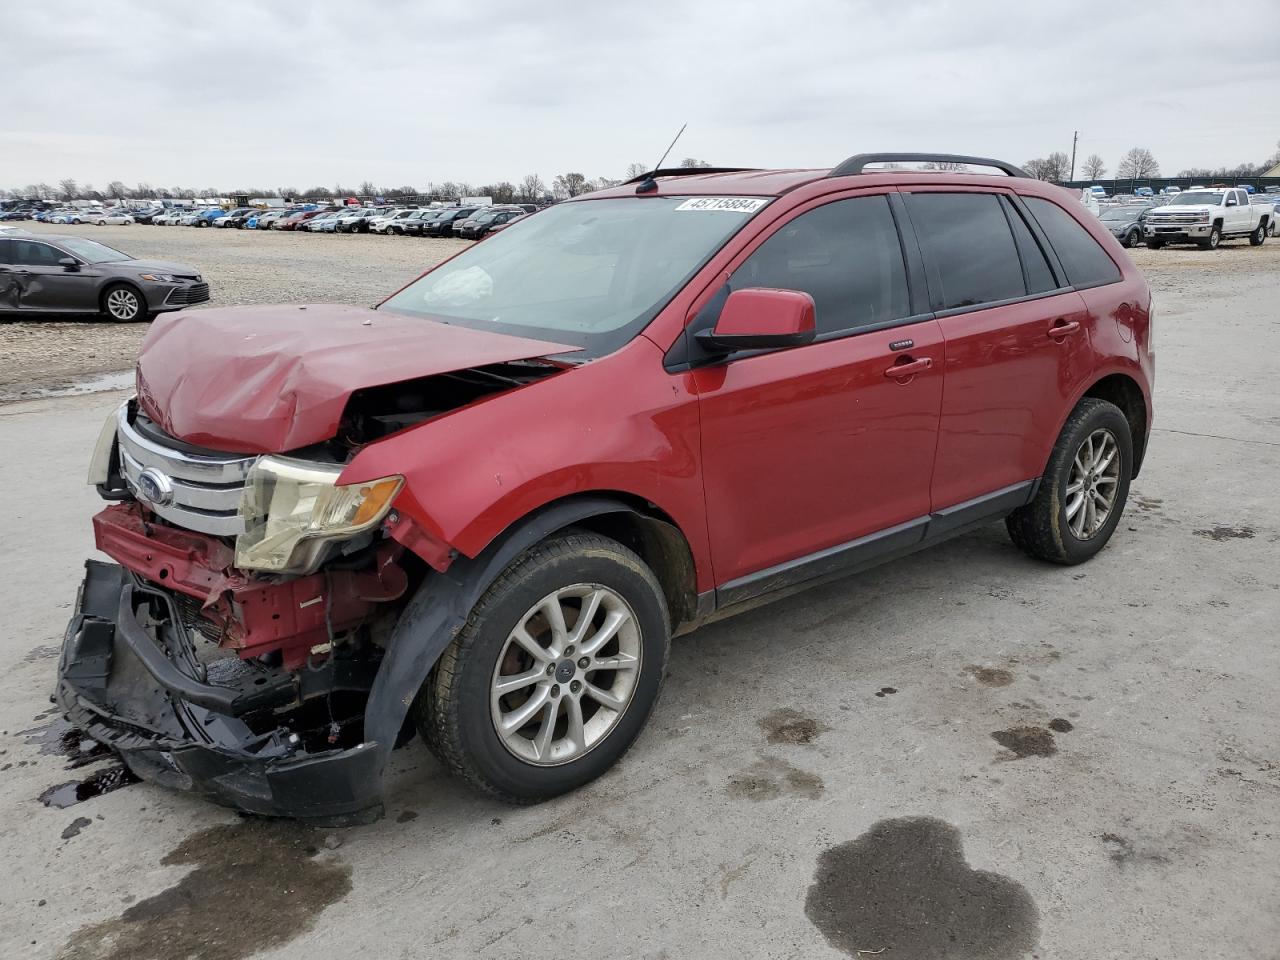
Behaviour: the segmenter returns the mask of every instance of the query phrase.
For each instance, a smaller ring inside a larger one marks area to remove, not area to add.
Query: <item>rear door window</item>
[[[910,315],[909,292],[901,245],[887,197],[878,195],[836,201],[803,213],[780,227],[735,271],[729,282],[729,289],[768,288],[797,290],[810,294],[815,303],[818,335],[849,331],[902,318]]]
[[[1020,298],[1028,294],[1021,263],[1009,223],[995,193],[907,193],[907,204],[925,262],[933,305],[936,310],[948,310]]]
[[[1070,284],[1078,289],[1115,282],[1121,279],[1121,273],[1115,263],[1088,231],[1065,210],[1052,201],[1036,197],[1023,197],[1024,201],[1043,230],[1061,263]]]
[[[1022,263],[1028,294],[1038,294],[1056,289],[1058,285],[1043,251],[1020,212],[1006,199],[1003,205],[1014,235],[1015,241]]]
[[[0,263],[7,264],[14,263],[13,258],[12,241],[8,239],[0,238]]]

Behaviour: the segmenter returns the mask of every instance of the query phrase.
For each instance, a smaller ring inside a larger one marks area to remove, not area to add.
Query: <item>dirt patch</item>
[[[1049,729],[1055,732],[1060,733],[1070,732],[1074,729],[1074,725],[1068,720],[1064,718],[1055,718],[1050,721],[1048,725]]]
[[[805,913],[832,947],[854,957],[877,955],[904,960],[1010,960],[1026,956],[1038,942],[1038,911],[1028,892],[1015,881],[995,873],[970,868],[965,859],[958,829],[934,818],[907,818],[881,821],[857,839],[828,849],[820,856],[815,877],[806,897]]]
[[[201,960],[238,960],[282,946],[314,926],[324,908],[346,896],[351,890],[350,867],[315,853],[315,834],[307,827],[289,822],[248,820],[205,829],[187,838],[160,862],[164,865],[194,867],[171,888],[129,906],[120,916],[84,927],[71,936],[59,955],[60,960],[170,960],[177,957],[197,957]]]
[[[784,761],[772,758],[763,758],[755,763],[748,770],[730,777],[728,782],[727,791],[731,797],[756,802],[774,800],[784,796],[796,796],[807,799],[817,799],[826,787],[823,781],[818,775],[800,769]]]
[[[769,744],[810,744],[823,733],[829,731],[831,727],[814,718],[806,717],[794,709],[782,708],[774,711],[759,721],[759,726],[765,731]]]
[[[66,840],[71,839],[79,835],[82,829],[91,825],[93,821],[85,817],[76,817],[61,833],[61,839]]]
[[[1031,726],[1019,726],[1005,730],[993,732],[990,736],[999,744],[1014,753],[1017,759],[1032,757],[1052,757],[1057,751],[1053,733],[1048,729]]]
[[[1232,539],[1251,539],[1256,535],[1256,531],[1246,526],[1223,526],[1219,525],[1211,528],[1194,530],[1194,535],[1220,542]]]
[[[896,694],[898,690],[892,687],[881,687],[875,694],[876,697],[882,698]]]
[[[1014,679],[1013,673],[1005,669],[971,665],[965,667],[964,671],[975,679],[981,685],[989,687],[1002,687],[1010,685]]]

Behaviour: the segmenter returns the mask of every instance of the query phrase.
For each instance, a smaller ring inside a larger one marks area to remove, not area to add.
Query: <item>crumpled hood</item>
[[[334,437],[349,397],[357,390],[473,367],[578,351],[575,347],[478,330],[368,308],[327,304],[254,306],[186,311],[156,318],[142,346],[137,371],[139,401],[147,415],[171,435],[190,444],[228,452],[253,453],[286,452]]]

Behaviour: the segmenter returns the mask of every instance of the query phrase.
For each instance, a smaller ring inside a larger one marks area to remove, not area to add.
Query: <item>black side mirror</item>
[[[79,270],[79,261],[71,257],[62,257],[58,262],[67,272],[74,272]]]

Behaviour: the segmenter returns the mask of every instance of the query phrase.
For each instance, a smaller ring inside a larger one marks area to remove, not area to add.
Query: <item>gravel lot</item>
[[[375,304],[433,264],[470,244],[464,240],[380,236],[372,234],[327,234],[135,225],[63,227],[33,223],[22,225],[33,233],[74,233],[104,242],[139,258],[179,261],[195,266],[209,279],[213,299],[206,307],[278,302]],[[0,320],[0,402],[66,387],[97,374],[130,369],[147,325],[77,319],[30,322]]]
[[[583,791],[534,807],[508,808],[461,789],[417,742],[396,753],[388,777],[388,817],[369,827],[327,831],[240,818],[200,800],[141,783],[93,796],[110,760],[82,760],[48,703],[61,638],[101,503],[82,478],[89,448],[121,392],[14,402],[0,409],[0,483],[11,509],[0,513],[0,663],[0,957],[70,960],[292,960],[372,954],[395,959],[556,957],[835,960],[1016,960],[1275,960],[1280,939],[1280,644],[1280,503],[1274,494],[1280,467],[1280,243],[1254,249],[1236,244],[1217,251],[1137,251],[1158,294],[1156,422],[1146,463],[1112,543],[1089,564],[1069,570],[1026,560],[996,524],[920,554],[712,625],[674,644],[666,687],[649,727],[619,766]],[[253,236],[138,226],[127,249],[194,261],[240,298],[321,299],[358,288],[366,303],[445,249],[398,238]],[[48,376],[35,353],[27,376]]]

